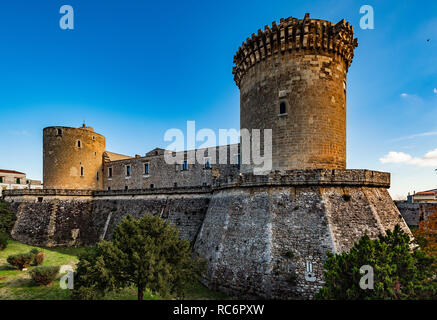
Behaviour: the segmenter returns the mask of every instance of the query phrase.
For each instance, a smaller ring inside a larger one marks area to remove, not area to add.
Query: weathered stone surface
[[[311,298],[323,284],[323,266],[327,252],[340,252],[350,249],[365,233],[373,238],[398,224],[407,232],[411,234],[405,222],[390,197],[385,187],[369,186],[312,185],[280,186],[252,186],[243,183],[239,185],[215,190],[199,235],[195,244],[196,251],[206,257],[209,262],[209,268],[204,282],[210,286],[241,297],[288,298]],[[316,280],[312,282],[305,279],[307,263],[311,263]]]
[[[405,201],[394,201],[398,209],[408,225],[411,226],[418,226],[419,222],[425,220],[432,214],[437,210],[437,203],[412,203]]]

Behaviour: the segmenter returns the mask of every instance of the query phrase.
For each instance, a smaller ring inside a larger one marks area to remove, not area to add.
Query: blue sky
[[[42,175],[42,128],[53,125],[80,126],[83,121],[107,137],[107,150],[127,154],[143,154],[157,146],[165,147],[168,143],[163,140],[165,131],[170,128],[185,129],[187,120],[195,120],[197,129],[239,128],[239,92],[231,75],[234,54],[243,40],[265,25],[289,16],[302,18],[307,11],[313,17],[337,22],[343,18],[352,23],[359,41],[354,60],[348,74],[347,121],[348,168],[363,168],[392,172],[391,194],[395,197],[404,196],[409,192],[437,188],[437,150],[437,118],[437,1],[382,1],[238,1],[191,1],[100,0],[3,1],[0,5],[0,115],[1,119],[0,168],[24,171],[32,178],[40,179]],[[75,9],[75,30],[61,30],[59,26],[59,8],[66,3]],[[360,30],[360,7],[365,4],[373,5],[375,17],[375,30]]]

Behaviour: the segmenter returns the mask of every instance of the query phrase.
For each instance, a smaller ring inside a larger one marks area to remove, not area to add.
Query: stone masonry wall
[[[437,203],[412,203],[405,201],[394,201],[397,207],[404,218],[407,224],[411,226],[418,226],[419,222],[427,219],[431,214],[437,210]]]
[[[45,190],[38,192],[28,192],[32,195],[8,196],[4,199],[10,203],[11,208],[17,215],[17,221],[12,232],[13,239],[34,245],[51,246],[91,245],[96,243],[100,238],[111,239],[113,230],[123,217],[130,213],[136,219],[148,213],[159,216],[172,223],[178,228],[181,238],[194,242],[204,218],[210,199],[210,189],[206,188],[191,189],[187,188],[180,188],[179,192],[171,189],[164,190],[160,189],[154,191],[120,192],[116,197],[109,192],[100,191],[98,196],[91,197],[86,195],[68,196],[70,191],[66,190],[56,195],[44,195]]]

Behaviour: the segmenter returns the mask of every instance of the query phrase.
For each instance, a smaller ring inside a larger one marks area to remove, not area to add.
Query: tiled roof
[[[0,173],[5,173],[16,174],[25,175],[25,173],[13,170],[10,170],[0,169]]]

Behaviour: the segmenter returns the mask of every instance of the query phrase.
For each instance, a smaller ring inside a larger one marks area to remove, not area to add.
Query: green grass
[[[66,300],[70,299],[69,290],[64,290],[60,288],[59,281],[60,277],[49,286],[37,286],[30,277],[29,272],[34,267],[30,267],[23,271],[18,270],[8,264],[6,260],[9,255],[28,252],[33,248],[37,248],[45,253],[45,257],[43,265],[70,265],[74,267],[78,261],[78,255],[85,249],[82,247],[67,247],[45,248],[31,246],[15,241],[9,241],[7,248],[0,252],[0,300]],[[230,299],[225,295],[208,289],[199,283],[198,285],[188,288],[187,289],[186,299],[204,299],[208,300],[217,299]],[[137,300],[137,291],[135,287],[131,287],[107,294],[104,299],[111,300]],[[161,298],[148,291],[144,292],[144,299],[151,300],[156,300]]]

